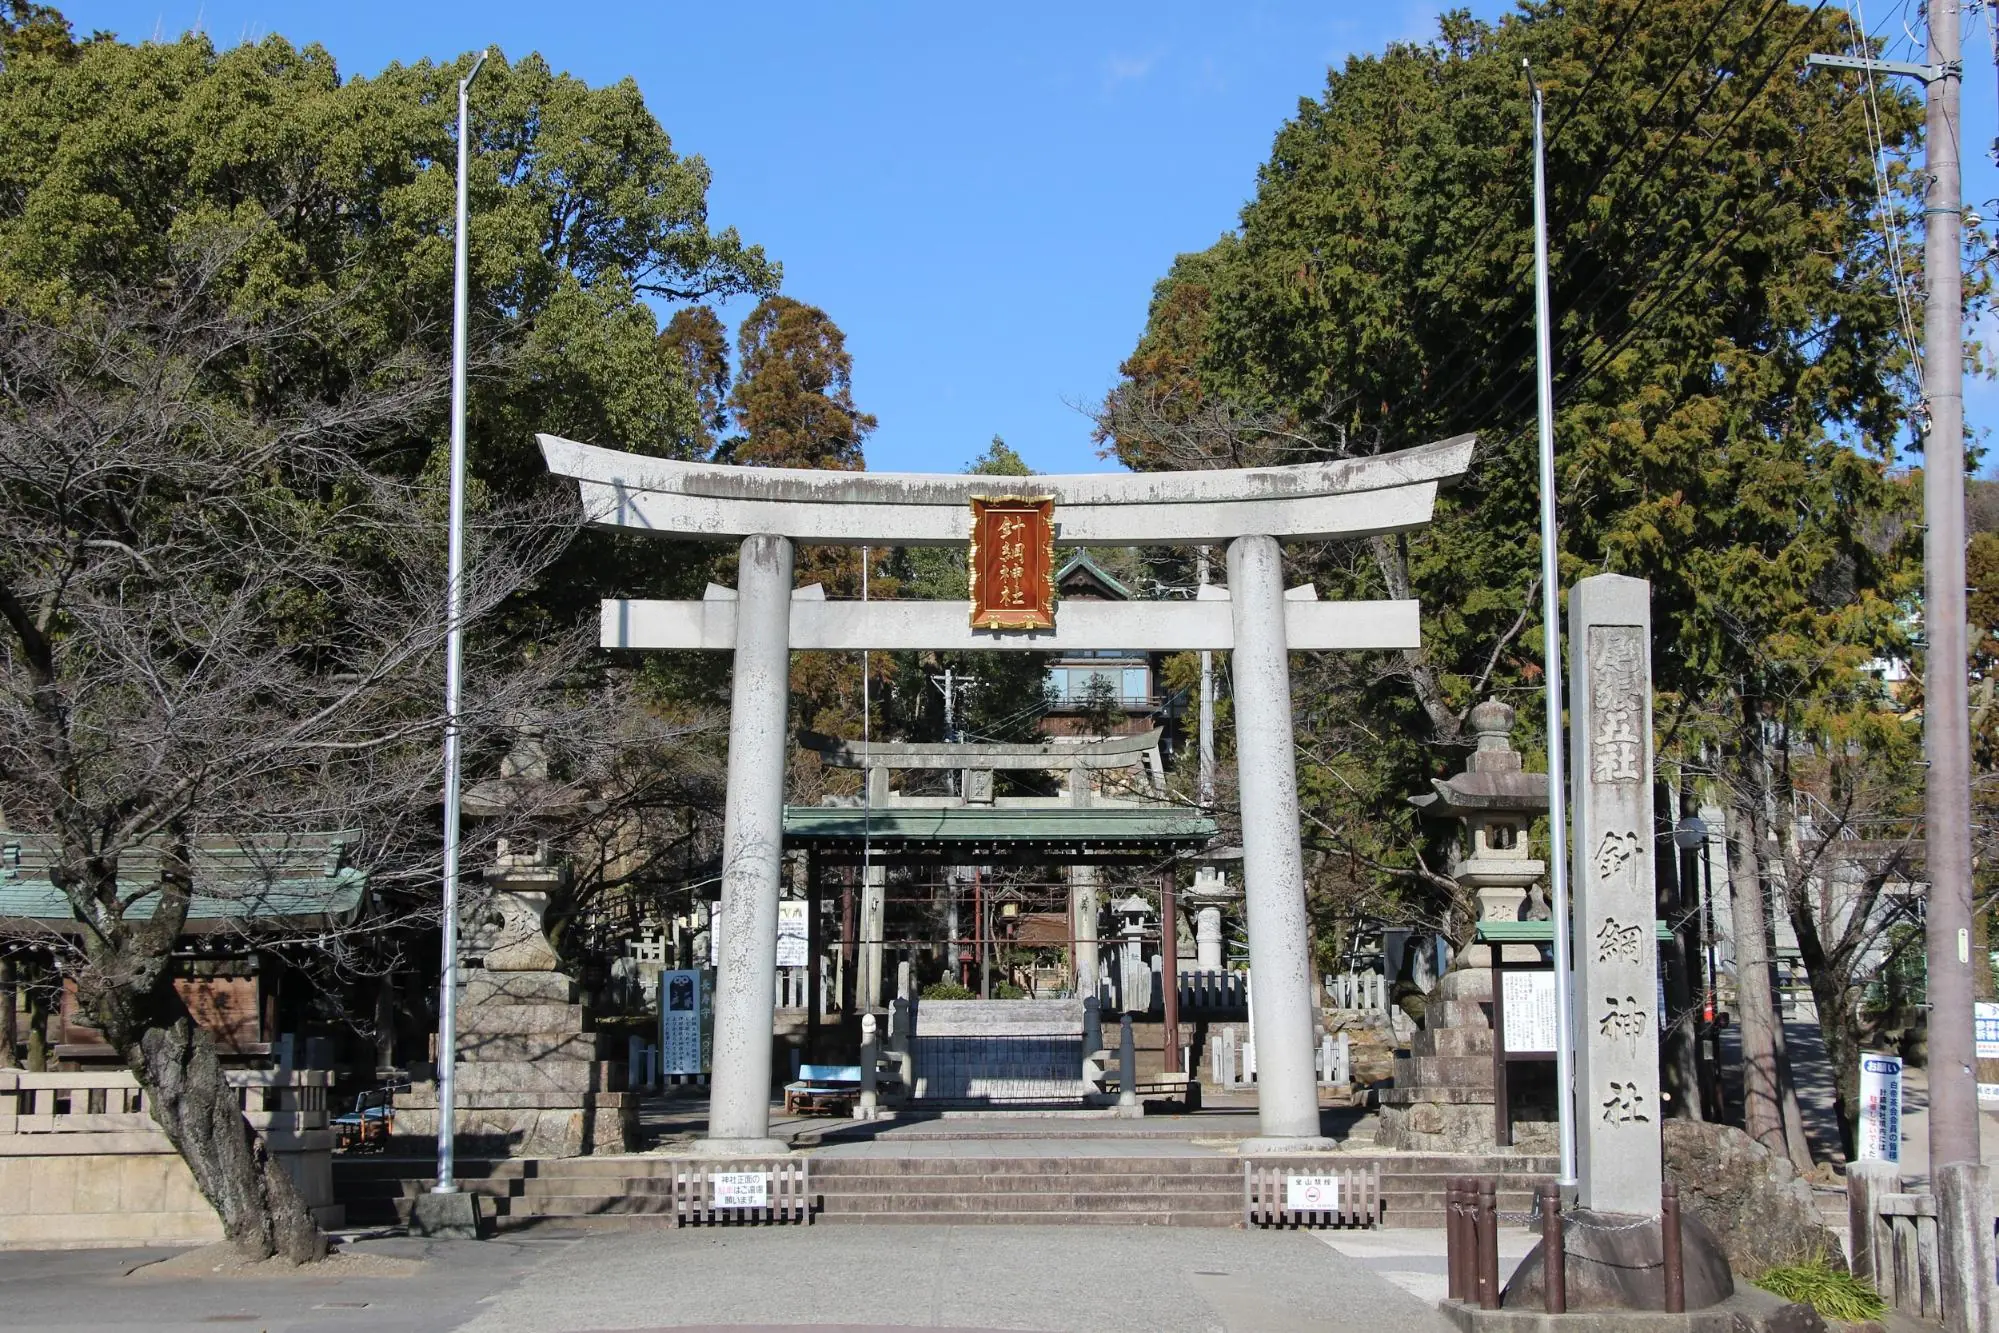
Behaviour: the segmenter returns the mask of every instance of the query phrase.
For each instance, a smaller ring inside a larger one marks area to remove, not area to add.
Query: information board
[[[1999,1002],[1976,1002],[1974,1006],[1974,1018],[1976,1059],[1999,1059]]]
[[[708,1072],[712,1027],[712,973],[705,970],[664,970],[660,977],[661,1050],[661,1073],[668,1075],[696,1075]]]
[[[769,1188],[770,1174],[766,1172],[716,1172],[713,1176],[713,1206],[717,1208],[763,1208],[769,1206]]]
[[[783,968],[807,967],[809,960],[808,935],[808,903],[801,899],[785,899],[778,902],[778,927],[776,953],[776,966]]]
[[[1900,1162],[1901,1079],[1902,1061],[1898,1057],[1865,1053],[1860,1061],[1858,1159]]]
[[[1340,1178],[1334,1175],[1289,1175],[1286,1179],[1286,1208],[1290,1211],[1335,1211],[1339,1210]]]
[[[1514,1054],[1556,1051],[1559,1014],[1556,1006],[1554,973],[1551,969],[1528,970],[1508,970],[1501,971],[1502,985],[1501,996],[1505,1051]]]

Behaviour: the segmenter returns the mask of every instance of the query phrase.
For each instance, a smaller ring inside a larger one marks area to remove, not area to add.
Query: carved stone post
[[[1603,574],[1578,582],[1570,596],[1571,755],[1573,766],[1575,1013],[1578,1059],[1575,1085],[1580,1203],[1605,1212],[1657,1216],[1662,1182],[1659,1083],[1658,979],[1654,884],[1649,584],[1639,579]]]

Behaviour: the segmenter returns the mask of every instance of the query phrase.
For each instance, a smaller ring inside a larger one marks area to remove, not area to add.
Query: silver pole
[[[1204,810],[1213,807],[1216,760],[1214,721],[1214,663],[1212,651],[1202,650],[1200,654],[1200,692],[1198,726],[1198,760],[1197,797],[1199,806]],[[1208,548],[1204,546],[1197,549],[1198,584],[1204,589],[1210,582],[1210,557]]]
[[[1561,1188],[1571,1191],[1577,1184],[1574,1096],[1574,1047],[1565,778],[1562,740],[1563,718],[1555,477],[1550,298],[1548,268],[1543,95],[1524,60],[1532,92],[1534,152],[1534,257],[1535,261],[1539,468],[1548,795],[1551,848],[1551,904],[1556,1002],[1562,1020],[1558,1025],[1556,1047]]]
[[[433,1193],[446,1194],[458,1191],[454,1160],[457,935],[459,883],[460,785],[460,703],[462,679],[462,597],[465,430],[466,330],[468,298],[467,250],[468,89],[490,53],[483,50],[458,86],[458,130],[455,229],[455,260],[447,597],[447,643],[444,758],[443,905],[439,1017],[437,1048],[438,1168]]]

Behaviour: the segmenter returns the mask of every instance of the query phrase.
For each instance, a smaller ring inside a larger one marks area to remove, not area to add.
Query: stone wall
[[[221,1219],[200,1193],[190,1171],[144,1107],[142,1095],[129,1072],[35,1074],[0,1069],[0,1248],[43,1248],[206,1243],[222,1239]],[[332,1202],[331,1135],[324,1100],[331,1076],[322,1070],[281,1073],[234,1071],[229,1077],[246,1103],[245,1113],[295,1180],[322,1226],[340,1225],[343,1210]]]

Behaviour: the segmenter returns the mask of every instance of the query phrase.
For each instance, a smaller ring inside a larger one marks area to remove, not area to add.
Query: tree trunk
[[[91,958],[98,975],[147,978],[151,984],[106,986],[89,998],[101,1029],[138,1081],[149,1110],[187,1166],[201,1192],[220,1215],[226,1240],[248,1259],[281,1256],[297,1264],[324,1258],[326,1244],[294,1182],[244,1115],[239,1093],[228,1083],[211,1035],[195,1023],[166,975],[165,958],[136,960],[124,968],[108,967],[109,957]]]
[[[1776,1040],[1777,1018],[1771,991],[1766,939],[1765,907],[1754,844],[1754,822],[1737,799],[1730,799],[1727,810],[1727,840],[1736,972],[1736,1018],[1740,1034],[1745,1132],[1772,1151],[1789,1156],[1785,1139]]]
[[[184,1015],[169,1025],[147,1027],[138,1042],[122,1052],[144,1091],[152,1112],[222,1220],[226,1239],[249,1258],[281,1256],[297,1264],[324,1258],[326,1243],[289,1174],[244,1117],[237,1092],[228,1083],[210,1036]]]
[[[12,960],[0,961],[0,1068],[17,1068],[16,1046],[18,1040],[17,1001],[15,966]]]
[[[47,1038],[48,1018],[47,992],[45,987],[36,983],[38,979],[30,975],[27,986],[27,1000],[28,1032],[26,1038],[25,1067],[30,1072],[39,1073],[48,1072],[49,1051]]]
[[[1702,1119],[1696,1040],[1696,1009],[1689,974],[1688,924],[1692,919],[1685,906],[1690,897],[1680,879],[1681,860],[1673,839],[1675,801],[1671,789],[1661,782],[1655,786],[1655,856],[1656,911],[1673,929],[1673,941],[1662,948],[1666,1005],[1662,1070],[1664,1090],[1669,1097],[1666,1113],[1670,1118]]]

